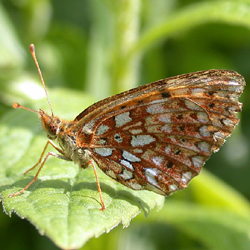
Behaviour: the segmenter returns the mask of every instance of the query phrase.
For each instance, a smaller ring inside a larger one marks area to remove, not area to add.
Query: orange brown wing
[[[139,87],[105,99],[91,106],[76,117],[75,121],[78,121],[74,129],[78,130],[77,144],[89,150],[90,154],[104,172],[117,181],[133,189],[147,189],[165,195],[169,194],[179,189],[186,187],[189,181],[200,172],[202,167],[213,151],[217,151],[231,133],[239,120],[235,117],[235,113],[240,111],[242,106],[238,99],[242,92],[245,84],[244,78],[234,71],[222,70],[209,70],[169,78]]]

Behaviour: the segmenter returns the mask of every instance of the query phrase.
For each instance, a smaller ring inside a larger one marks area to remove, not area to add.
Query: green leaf
[[[128,54],[128,58],[133,55],[137,53],[145,53],[146,50],[164,39],[171,37],[179,32],[183,32],[192,28],[203,25],[203,24],[216,22],[219,23],[224,23],[232,25],[240,25],[244,27],[249,28],[250,24],[250,8],[249,1],[205,1],[202,2],[191,4],[184,8],[182,8],[178,11],[176,11],[170,16],[160,24],[158,24],[154,27],[151,27],[147,30],[143,34],[135,45]]]
[[[206,246],[206,249],[224,249],[231,250],[238,249],[245,250],[249,249],[250,245],[249,233],[250,227],[250,212],[246,218],[246,216],[242,216],[226,209],[215,207],[206,207],[185,202],[179,202],[167,200],[165,205],[161,211],[150,216],[147,221],[163,223],[169,223],[173,225],[181,231],[186,234],[202,243]]]
[[[10,19],[1,2],[0,5],[0,25],[1,37],[4,38],[0,40],[0,67],[1,77],[7,73],[9,69],[11,73],[11,69],[18,67],[24,63],[25,53],[18,38],[17,32]]]
[[[223,208],[230,211],[242,216],[249,217],[250,213],[250,206],[249,201],[238,192],[234,189],[204,169],[199,177],[200,178],[195,178],[192,182],[189,187],[196,201],[203,205],[211,207],[216,207]]]
[[[99,170],[98,173],[99,179],[106,208],[104,211],[100,211],[101,206],[95,178],[92,168],[81,170],[73,164],[52,157],[47,161],[36,182],[31,185],[29,189],[19,196],[8,198],[9,195],[18,191],[27,185],[33,178],[37,170],[33,170],[25,176],[21,175],[38,161],[46,141],[46,136],[42,133],[41,128],[38,124],[36,114],[23,110],[13,110],[2,118],[0,128],[0,159],[1,165],[0,172],[2,201],[5,212],[10,215],[13,211],[19,216],[28,220],[43,234],[47,235],[58,246],[65,249],[81,247],[84,243],[92,237],[97,237],[103,233],[109,231],[120,223],[126,228],[129,224],[131,219],[137,215],[142,209],[147,216],[151,209],[156,206],[160,209],[165,198],[149,191],[133,191],[114,181]],[[49,91],[54,113],[68,119],[72,119],[93,101],[86,95],[78,92],[66,90]],[[44,99],[31,106],[36,110],[40,107],[49,110]],[[51,147],[49,150],[55,151]]]

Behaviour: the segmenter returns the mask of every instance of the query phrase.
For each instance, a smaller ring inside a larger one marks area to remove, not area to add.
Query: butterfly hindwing
[[[241,110],[241,105],[238,101],[245,83],[243,77],[232,71],[213,70],[209,71],[198,72],[165,79],[154,83],[145,85],[103,100],[91,106],[77,117],[78,122],[76,127],[82,126],[78,133],[78,145],[87,148],[93,158],[104,172],[119,182],[133,189],[146,189],[165,195],[182,188],[186,187],[189,181],[200,172],[202,167],[213,151],[217,151],[231,133],[239,120],[235,117],[235,113]]]

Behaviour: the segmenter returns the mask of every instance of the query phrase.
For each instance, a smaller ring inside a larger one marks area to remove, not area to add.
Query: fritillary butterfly
[[[36,180],[41,169],[50,155],[62,159],[75,162],[85,169],[89,164],[93,166],[103,211],[105,207],[94,163],[95,161],[104,173],[122,184],[134,190],[149,190],[162,195],[168,195],[187,186],[190,180],[200,173],[202,167],[213,151],[218,151],[240,120],[234,114],[241,111],[242,105],[238,100],[245,85],[245,80],[241,75],[233,71],[225,70],[208,70],[171,77],[132,89],[105,99],[94,104],[82,112],[72,121],[66,121],[54,115],[47,95],[47,97],[52,114],[48,115],[43,110],[35,111],[14,103],[14,107],[20,107],[38,113],[45,131],[49,139],[37,164],[27,171],[31,170],[40,164],[40,168],[32,181],[24,188],[11,196],[15,196],[23,192]],[[49,152],[42,161],[46,149],[50,143],[60,154]],[[35,55],[34,46],[30,45],[30,49],[38,69],[43,85],[44,83]],[[56,138],[60,147],[56,146],[53,142]]]

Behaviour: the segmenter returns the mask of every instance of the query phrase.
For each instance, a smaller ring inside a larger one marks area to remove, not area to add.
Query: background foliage
[[[163,78],[184,73],[215,68],[233,69],[242,74],[248,83],[250,79],[249,63],[250,59],[250,1],[244,0],[227,1],[143,0],[88,0],[84,1],[50,0],[29,1],[21,0],[6,0],[0,2],[0,112],[3,116],[10,111],[12,102],[31,103],[40,98],[39,93],[31,91],[35,83],[39,83],[38,75],[28,49],[29,43],[34,43],[45,80],[50,89],[57,91],[58,87],[84,92],[94,100],[98,100],[127,89]],[[152,211],[150,216],[146,219],[141,215],[132,221],[130,227],[124,230],[119,226],[108,234],[104,234],[97,239],[92,239],[86,244],[84,249],[129,249],[133,248],[140,249],[250,249],[249,235],[250,231],[249,180],[250,172],[249,133],[249,112],[250,108],[249,87],[247,86],[241,100],[244,104],[243,111],[240,115],[241,121],[233,135],[218,153],[212,156],[205,166],[206,170],[197,178],[193,180],[187,189],[167,198],[161,212]],[[6,249],[58,249],[51,241],[39,235],[33,226],[13,214],[11,220],[3,212],[0,216],[0,236],[1,246]],[[72,120],[76,114],[72,109]],[[72,102],[73,98],[63,101]],[[10,150],[10,156],[16,153]],[[0,154],[0,159],[7,157]]]

